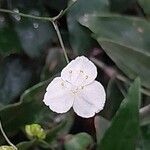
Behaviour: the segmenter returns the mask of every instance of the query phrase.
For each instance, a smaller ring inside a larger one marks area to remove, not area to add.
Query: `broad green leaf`
[[[145,126],[141,128],[141,147],[140,145],[141,150],[149,150],[150,148],[150,125],[146,126]]]
[[[135,144],[138,136],[139,130],[139,113],[140,97],[141,99],[140,92],[140,80],[138,79],[136,79],[129,89],[128,93],[126,97],[121,104],[120,107],[112,121],[112,122],[110,126],[106,132],[99,146],[98,145],[98,149],[105,150],[134,150],[135,148]]]
[[[25,141],[21,142],[16,145],[18,149],[19,150],[26,150],[33,149],[33,147],[38,146],[40,146],[46,148],[50,148],[50,144],[46,143],[45,141],[33,139],[34,140],[29,141]]]
[[[129,8],[130,8],[136,4],[136,0],[110,0],[110,5],[111,3],[110,7],[111,5],[111,10],[114,12],[123,12],[127,10]]]
[[[15,146],[17,146],[18,150],[29,150],[29,148],[30,148],[37,142],[34,140],[30,141],[28,141],[20,142],[20,143]]]
[[[46,5],[46,6],[50,8],[50,10],[55,10],[59,12],[59,11],[64,10],[67,6],[67,0],[60,0],[62,1],[58,0],[52,0],[48,1],[46,0],[42,2]]]
[[[0,103],[4,105],[11,103],[23,93],[27,88],[35,83],[37,79],[38,75],[38,70],[40,69],[36,69],[36,71],[33,70],[38,67],[33,64],[32,65],[32,61],[25,57],[18,55],[10,55],[4,59],[0,66]],[[38,66],[39,68],[41,67],[39,66]]]
[[[86,133],[80,133],[78,134],[77,134],[71,137],[71,139],[66,139],[65,146],[65,150],[86,150],[93,142],[92,138],[91,137],[91,136]]]
[[[26,54],[30,56],[31,57],[38,57],[42,55],[43,50],[46,46],[47,44],[51,44],[52,40],[52,37],[54,37],[54,34],[53,29],[49,22],[43,22],[35,20],[24,19],[24,22],[22,19],[19,24],[18,22],[15,26],[15,29],[20,39],[22,46],[22,47]]]
[[[100,16],[96,15],[92,16],[90,15],[85,17],[84,17],[80,20],[81,24],[87,27],[93,32],[93,36],[94,36],[105,51],[116,64],[129,78],[134,79],[138,76],[141,78],[142,83],[145,87],[150,88],[150,78],[149,80],[150,72],[150,60],[149,62],[150,56],[150,44],[149,40],[150,30],[150,23],[145,20],[132,17],[114,16]]]
[[[150,0],[138,0],[139,3],[143,9],[146,14],[150,15]]]
[[[95,14],[102,13],[100,14],[107,13],[109,10],[109,4],[108,0],[78,0],[74,6],[71,9],[68,14],[67,19],[68,26],[69,30],[70,38],[70,42],[73,49],[77,54],[84,54],[88,52],[92,47],[95,42],[89,35],[89,32],[82,27],[78,22],[78,19],[83,16],[89,14]],[[73,0],[69,1],[72,2]],[[84,45],[83,43],[84,40]]]
[[[21,48],[19,40],[17,35],[16,32],[15,32],[12,24],[8,23],[8,19],[5,19],[7,18],[2,15],[4,14],[0,14],[0,21],[1,19],[0,24],[0,54],[2,55],[6,55],[16,52],[20,52]]]
[[[107,88],[107,100],[104,111],[103,112],[105,117],[109,119],[112,119],[113,115],[114,116],[120,105],[120,104],[122,101],[124,97],[121,91],[120,85],[121,83],[115,79],[112,78],[108,83]]]

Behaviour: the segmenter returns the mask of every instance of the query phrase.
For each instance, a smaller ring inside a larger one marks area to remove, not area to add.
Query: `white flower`
[[[84,118],[88,118],[94,116],[96,112],[97,113],[103,109],[105,103],[106,97],[105,91],[102,85],[97,81],[95,79],[97,75],[97,70],[95,65],[87,58],[83,56],[79,57],[75,58],[77,59],[71,61],[62,71],[61,73],[61,77],[57,77],[53,79],[53,80],[48,86],[46,90],[47,91],[44,97],[44,103],[53,111],[59,113],[64,113],[68,111],[72,106],[76,114]]]

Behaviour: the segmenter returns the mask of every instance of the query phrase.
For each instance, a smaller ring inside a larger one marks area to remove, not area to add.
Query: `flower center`
[[[78,87],[73,87],[71,90],[71,91],[74,95],[78,93],[79,92],[84,89],[84,86],[80,86]]]
[[[66,81],[62,81],[61,83],[61,87],[68,90],[74,95],[75,95],[79,92],[84,89],[84,86],[76,86]]]

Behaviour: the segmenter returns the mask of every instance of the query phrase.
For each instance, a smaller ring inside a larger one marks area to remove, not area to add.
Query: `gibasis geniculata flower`
[[[53,79],[51,83],[48,86],[43,100],[46,105],[53,111],[59,113],[64,113],[70,110],[71,106],[72,107],[76,114],[84,118],[88,118],[94,116],[96,112],[97,113],[103,109],[105,103],[106,97],[105,91],[103,87],[100,82],[96,81],[95,79],[97,76],[97,69],[95,65],[87,58],[83,56],[80,56],[73,60],[63,69],[61,73],[61,77],[57,77]]]

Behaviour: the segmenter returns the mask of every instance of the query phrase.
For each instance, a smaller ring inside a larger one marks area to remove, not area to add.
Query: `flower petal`
[[[88,84],[95,80],[95,79],[97,75],[97,69],[95,65],[87,58],[83,56],[79,56],[81,57],[78,57],[74,60],[73,60],[62,70],[61,75],[62,79],[69,82],[74,85],[79,86],[87,85]]]
[[[76,113],[80,116],[84,118],[88,118],[94,116],[96,112],[97,113],[103,109],[105,103],[106,97],[105,91],[103,87],[99,82],[95,81],[94,82],[84,87],[85,88],[81,91],[80,92],[77,96],[74,101],[73,108]]]
[[[64,81],[63,81],[61,77],[57,77],[53,79],[53,80],[48,86],[46,90],[47,91],[44,97],[44,100],[43,100],[46,105],[49,106],[50,109],[55,112],[60,113],[64,113],[68,111],[72,106],[73,105],[74,97],[72,97],[72,95],[69,90],[70,86],[70,84]]]

